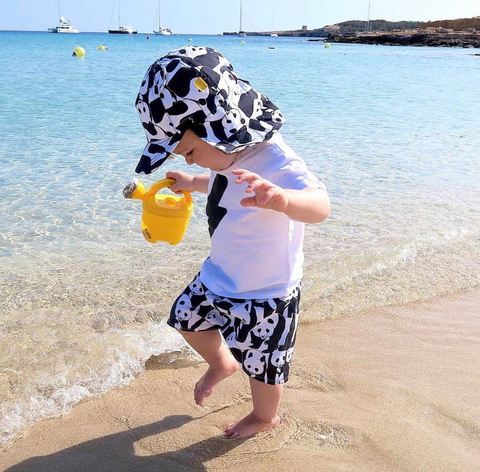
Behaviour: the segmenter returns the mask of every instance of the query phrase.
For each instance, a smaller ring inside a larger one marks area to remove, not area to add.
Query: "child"
[[[170,189],[178,193],[182,190],[209,194],[206,209],[211,239],[211,251],[199,273],[173,304],[168,324],[179,331],[190,344],[210,366],[194,388],[194,401],[201,406],[218,383],[232,374],[241,366],[250,377],[253,411],[244,418],[225,428],[225,436],[235,438],[245,438],[274,427],[280,423],[278,412],[284,384],[287,380],[295,341],[302,275],[304,223],[319,223],[329,215],[330,203],[324,185],[308,171],[303,160],[286,145],[278,132],[284,120],[280,110],[268,99],[235,74],[230,63],[214,49],[201,47],[184,47],[160,58],[148,69],[135,102],[149,142],[136,169],[138,173],[149,173],[155,170],[172,154],[184,156],[186,162],[210,170],[209,174],[192,176],[180,171],[168,171],[166,176],[177,181]]]

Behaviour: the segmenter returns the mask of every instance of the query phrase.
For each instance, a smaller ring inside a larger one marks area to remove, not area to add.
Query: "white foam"
[[[70,410],[84,399],[99,396],[116,387],[127,385],[138,375],[144,371],[146,361],[153,355],[157,356],[164,353],[175,352],[182,353],[189,349],[183,338],[164,322],[158,323],[150,322],[139,329],[112,329],[104,333],[103,337],[106,341],[106,351],[103,358],[98,359],[98,366],[90,366],[90,376],[82,379],[77,379],[77,383],[70,385],[64,372],[53,376],[47,373],[41,374],[31,382],[23,396],[12,403],[7,401],[1,406],[0,433],[0,442],[7,443],[17,437],[26,426],[33,424],[42,419],[60,416]]]

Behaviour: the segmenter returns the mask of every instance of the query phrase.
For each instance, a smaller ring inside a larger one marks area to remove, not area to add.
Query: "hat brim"
[[[163,141],[151,141],[145,146],[144,150],[135,170],[136,173],[141,174],[149,174],[156,171],[174,151],[178,144],[178,140],[172,144],[170,138]],[[209,144],[213,147],[227,155],[237,153],[257,144],[264,142],[260,140],[247,143],[232,143],[225,141],[216,142],[205,138],[200,138]]]
[[[157,170],[165,161],[175,149],[178,144],[178,140],[172,143],[171,137],[162,141],[150,141],[145,147],[135,170],[136,173],[141,174],[149,174]]]

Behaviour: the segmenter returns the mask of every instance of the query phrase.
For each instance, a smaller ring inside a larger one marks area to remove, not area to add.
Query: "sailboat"
[[[242,0],[240,0],[240,25],[238,35],[240,37],[245,37],[247,36],[245,31],[242,30],[242,18],[243,14],[242,11],[242,4],[243,4]]]
[[[271,37],[278,37],[278,34],[272,30],[274,30],[274,18],[275,4],[272,10],[272,14],[271,25],[272,32],[270,34]]]
[[[137,30],[133,30],[133,28],[129,26],[121,26],[121,21],[120,4],[120,0],[117,0],[118,16],[118,22],[119,26],[118,29],[108,29],[108,33],[113,34],[137,34]],[[113,15],[113,9],[112,11],[112,17]]]
[[[160,0],[158,3],[158,30],[154,30],[154,34],[157,35],[163,35],[167,36],[168,35],[172,35],[172,32],[170,28],[162,27],[161,24],[161,13]]]
[[[53,33],[79,33],[79,30],[72,25],[71,25],[70,21],[64,18],[61,14],[60,0],[59,0],[57,6],[59,20],[59,24],[58,25],[54,27],[48,28],[48,32]]]

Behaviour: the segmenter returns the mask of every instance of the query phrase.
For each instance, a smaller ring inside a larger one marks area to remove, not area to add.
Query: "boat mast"
[[[161,10],[160,4],[160,0],[159,0],[158,5],[158,31],[161,31],[161,13],[160,8]]]
[[[370,14],[371,0],[369,0],[368,9],[367,21],[365,25],[365,32],[370,32],[371,30]]]
[[[117,1],[118,9],[118,18],[119,30],[120,28],[121,22],[120,5],[120,0]]]
[[[239,32],[242,32],[242,0],[240,0],[240,23]]]

